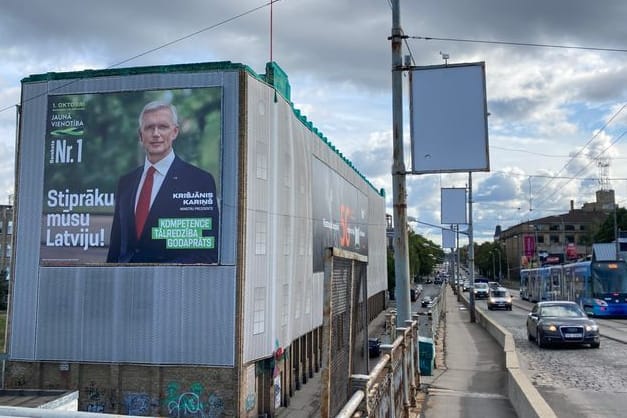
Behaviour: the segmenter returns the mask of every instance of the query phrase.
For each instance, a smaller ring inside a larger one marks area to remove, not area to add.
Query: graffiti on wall
[[[221,416],[224,409],[224,404],[222,399],[214,392],[207,391],[201,383],[193,383],[188,390],[183,390],[180,383],[172,382],[167,385],[165,402],[168,412],[168,416],[172,418],[195,417],[212,418],[216,418]]]
[[[86,396],[87,400],[86,411],[89,412],[101,413],[105,412],[107,400],[105,391],[103,391],[99,388],[98,388],[94,382],[91,382],[85,389]]]
[[[126,392],[123,399],[125,410],[128,415],[135,416],[150,416],[152,407],[158,407],[158,401],[152,400],[148,394],[144,393]]]
[[[248,365],[246,372],[246,387],[247,394],[245,402],[245,409],[247,413],[252,413],[256,406],[257,397],[256,394],[256,386],[255,365]]]

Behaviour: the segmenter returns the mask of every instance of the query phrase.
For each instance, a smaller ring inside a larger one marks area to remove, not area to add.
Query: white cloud
[[[15,137],[15,106],[19,101],[20,80],[28,75],[59,71],[106,68],[125,61],[122,67],[227,60],[244,63],[261,74],[272,50],[273,58],[288,73],[295,105],[376,187],[384,187],[392,214],[391,67],[391,11],[388,2],[313,0],[283,0],[273,5],[273,36],[270,40],[270,10],[259,0],[207,3],[200,0],[190,0],[175,6],[163,0],[150,1],[150,7],[141,2],[126,1],[94,2],[28,0],[4,3],[0,21],[0,52],[4,56],[0,77],[0,124],[1,201],[12,186],[11,171]],[[569,199],[581,203],[594,199],[595,182],[578,179],[550,181],[537,175],[557,175],[573,153],[578,150],[627,102],[627,67],[623,53],[439,40],[419,40],[410,37],[423,36],[477,40],[622,48],[627,37],[627,1],[605,0],[602,5],[586,0],[530,0],[525,2],[430,0],[401,3],[401,23],[408,38],[403,54],[411,52],[416,65],[442,64],[440,52],[449,53],[451,62],[486,61],[492,173],[478,173],[473,177],[477,240],[491,239],[496,224],[511,226],[527,215],[531,196],[534,217],[548,214],[542,210],[568,209]],[[439,191],[441,187],[465,187],[468,175],[407,176],[409,213],[419,219],[439,224]],[[574,175],[626,129],[627,111],[623,108],[599,137],[560,176]],[[610,176],[627,179],[627,169],[619,160],[627,151],[625,136],[606,151],[611,158]],[[626,181],[614,181],[618,201],[625,200]],[[596,171],[594,162],[585,173],[587,177]],[[134,24],[120,24],[120,16]],[[439,232],[432,237],[439,242]]]

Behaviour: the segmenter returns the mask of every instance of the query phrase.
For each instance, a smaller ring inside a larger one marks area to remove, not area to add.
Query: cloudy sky
[[[270,35],[270,0],[246,0],[230,1],[186,0],[175,3],[163,0],[124,1],[26,0],[1,2],[0,11],[0,53],[3,58],[0,68],[0,204],[6,204],[14,191],[15,109],[20,100],[20,80],[30,75],[52,72],[230,60],[245,64],[262,74],[270,55],[288,73],[294,105],[376,186],[387,190],[389,213],[392,213],[392,177],[391,47],[388,38],[393,24],[389,0],[279,0],[272,5],[272,43]],[[418,66],[443,64],[442,54],[449,54],[449,63],[485,61],[489,118],[490,172],[473,174],[475,241],[491,240],[497,223],[507,228],[526,220],[566,212],[572,199],[576,208],[592,200],[599,185],[599,165],[603,165],[620,206],[627,206],[627,7],[626,0],[538,0],[516,1],[490,0],[401,0],[401,25],[408,38],[402,51]],[[468,174],[430,174],[408,176],[408,215],[422,222],[413,225],[418,232],[440,243],[441,231],[425,224],[440,224],[440,188],[467,186]],[[404,127],[406,164],[410,168],[409,126]]]

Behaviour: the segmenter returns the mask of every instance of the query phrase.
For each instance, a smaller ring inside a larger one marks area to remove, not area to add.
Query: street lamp
[[[495,270],[495,262],[494,251],[493,249],[490,253],[492,257],[492,277],[494,281],[496,275]]]
[[[499,270],[498,268],[499,273],[497,281],[501,282],[502,277],[501,252],[500,248],[496,247],[498,248],[494,248],[493,251],[496,251],[498,255],[498,262]]]

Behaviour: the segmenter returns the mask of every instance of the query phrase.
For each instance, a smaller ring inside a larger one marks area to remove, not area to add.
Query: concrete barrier
[[[503,349],[505,354],[505,364],[508,376],[508,397],[519,418],[558,418],[555,413],[531,382],[525,373],[520,369],[518,356],[516,350],[514,339],[511,333],[497,323],[493,321],[481,310],[475,306],[475,320],[479,324],[492,336]],[[466,306],[469,307],[469,300],[463,295],[461,299]]]

